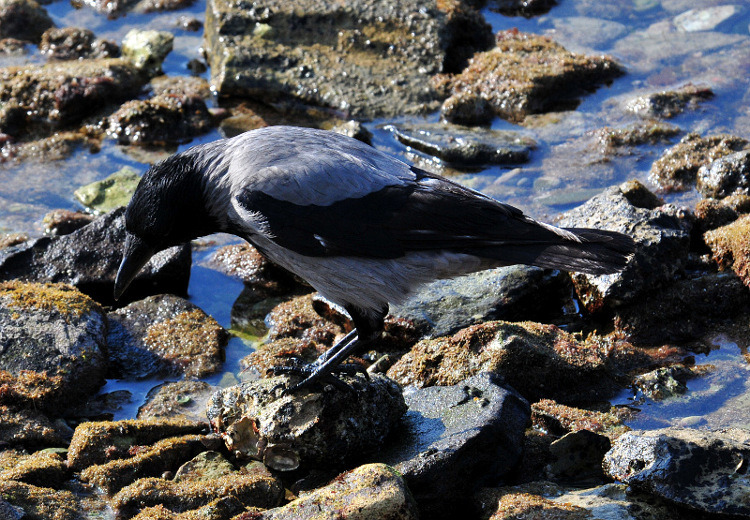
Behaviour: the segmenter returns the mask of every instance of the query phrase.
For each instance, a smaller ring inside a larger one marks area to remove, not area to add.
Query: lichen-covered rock
[[[1,479],[0,484],[0,496],[11,505],[21,509],[24,513],[21,519],[40,520],[44,519],[61,520],[78,520],[85,517],[83,504],[72,492],[65,490],[57,491],[49,488],[36,486],[8,479]]]
[[[750,215],[744,215],[730,224],[704,233],[704,240],[711,250],[714,259],[722,269],[732,269],[740,278],[746,286],[750,287]]]
[[[218,498],[201,507],[183,512],[179,513],[171,510],[160,504],[153,506],[144,508],[131,520],[229,520],[237,517],[241,519],[240,513],[256,512],[261,508],[247,508],[235,497],[230,495],[224,497]]]
[[[607,361],[620,347],[615,343],[609,343],[593,336],[583,342],[555,326],[529,322],[514,323],[494,321],[468,327],[451,336],[421,341],[388,370],[387,375],[402,384],[423,387],[438,385],[454,385],[479,372],[489,372],[503,377],[507,383],[532,402],[545,397],[569,400],[593,400],[607,397],[617,386]]]
[[[662,91],[637,97],[628,101],[625,108],[641,117],[649,119],[656,118],[672,118],[687,110],[695,110],[699,104],[713,97],[715,93],[708,87],[695,86],[689,83],[674,90]]]
[[[224,358],[223,349],[228,339],[228,333],[215,320],[189,301],[173,295],[156,295],[130,304],[109,314],[110,329],[107,338],[111,367],[119,378],[142,378],[168,374],[200,378],[214,373],[219,370]]]
[[[10,38],[37,43],[40,39],[45,30],[53,26],[53,22],[46,10],[33,0],[2,0],[0,3],[0,38]]]
[[[95,217],[87,213],[60,209],[57,210],[52,210],[43,217],[42,222],[45,234],[56,236],[69,234],[77,230],[93,221]]]
[[[673,280],[675,274],[683,267],[689,250],[691,224],[677,207],[667,205],[652,209],[637,206],[642,196],[627,198],[633,191],[624,185],[611,187],[579,207],[565,213],[556,224],[565,227],[599,228],[622,232],[632,237],[637,246],[633,257],[621,272],[605,275],[571,274],[577,294],[588,310],[592,312],[634,301],[637,296],[645,291],[650,291]]]
[[[581,507],[565,503],[559,503],[551,499],[538,495],[509,491],[502,495],[499,499],[490,520],[534,520],[538,519],[563,520],[588,520],[593,517],[588,511]]]
[[[37,128],[48,133],[61,127],[74,124],[108,104],[135,97],[146,80],[130,62],[117,58],[112,59],[59,61],[40,66],[34,65],[0,68],[0,97],[10,106],[16,105],[24,112],[20,119],[17,112],[0,112],[0,127],[8,128],[7,117],[15,117],[12,127],[17,129],[13,136]]]
[[[270,312],[266,319],[269,326],[268,336],[271,341],[283,338],[296,338],[306,340],[311,340],[324,345],[332,345],[336,337],[345,333],[343,326],[349,319],[339,312],[334,310],[335,315],[333,320],[317,311],[324,308],[325,304],[317,303],[312,293],[294,298],[278,305]]]
[[[68,477],[68,469],[60,455],[46,450],[42,450],[29,454],[13,450],[0,451],[0,480],[14,480],[42,487],[48,487],[58,489]]]
[[[209,405],[207,414],[214,430],[222,436],[228,449],[237,457],[261,460],[268,466],[279,471],[287,471],[317,465],[335,467],[368,453],[377,451],[387,435],[396,425],[406,409],[400,389],[394,382],[380,375],[374,375],[367,379],[361,376],[349,376],[343,380],[353,388],[353,393],[326,384],[321,390],[296,392],[286,395],[281,395],[289,385],[298,382],[299,378],[282,376],[250,382],[216,392]]]
[[[477,54],[471,59],[467,68],[450,80],[452,95],[469,95],[485,100],[492,114],[513,121],[522,121],[526,115],[548,111],[560,104],[593,89],[597,85],[611,80],[622,73],[621,67],[611,58],[603,56],[591,57],[571,53],[551,40],[540,36],[511,30],[498,33],[496,37],[497,46],[489,51]],[[461,124],[481,124],[487,120],[487,115],[471,120],[464,119],[475,111],[457,110],[450,97],[442,107],[442,116],[449,121]]]
[[[592,132],[607,153],[611,153],[618,148],[637,146],[645,144],[655,144],[667,142],[673,137],[679,134],[681,131],[678,127],[664,123],[656,122],[648,122],[632,124],[621,128],[613,128],[605,127]]]
[[[470,378],[454,386],[416,389],[405,394],[408,410],[404,418],[404,431],[380,452],[378,459],[391,465],[402,475],[418,503],[423,518],[446,517],[449,511],[457,517],[466,494],[482,479],[493,481],[505,475],[514,467],[521,455],[524,430],[529,422],[529,410],[527,402],[495,376],[484,373]]]
[[[167,54],[172,51],[173,45],[174,37],[171,33],[164,31],[132,29],[123,38],[121,51],[123,58],[129,61],[139,70],[150,76],[157,76],[161,71],[161,65]]]
[[[61,412],[65,406],[95,392],[104,382],[106,317],[98,304],[71,286],[59,284],[40,284],[13,281],[0,283],[0,363],[1,381],[0,404],[17,405],[22,404],[50,412]]]
[[[131,447],[151,444],[161,439],[182,435],[198,434],[205,429],[205,424],[197,423],[183,419],[140,419],[134,420],[85,422],[79,425],[76,429],[69,447],[67,461],[69,466],[75,470],[81,470],[93,465],[104,464],[112,460],[122,459],[131,455]]]
[[[701,166],[697,173],[697,188],[704,197],[723,198],[734,193],[746,195],[750,194],[750,150],[743,150],[720,158],[707,165]]]
[[[435,123],[413,124],[401,124],[389,125],[385,128],[391,131],[400,142],[415,149],[434,156],[448,163],[458,166],[479,166],[489,164],[517,164],[526,162],[532,149],[536,146],[534,140],[518,132],[501,130],[483,129],[470,129],[456,125]]]
[[[707,165],[720,158],[750,147],[750,143],[746,139],[734,136],[721,134],[704,138],[695,133],[690,133],[681,139],[679,143],[666,150],[662,156],[652,164],[649,179],[665,191],[683,191],[689,189],[696,184],[698,171],[702,166]]]
[[[254,517],[258,520],[294,520],[306,518],[314,518],[318,520],[333,520],[343,518],[350,520],[415,520],[419,517],[416,506],[409,490],[399,472],[383,464],[367,464],[338,476],[331,483],[281,507],[259,513]]]
[[[71,27],[53,28],[46,30],[41,38],[39,45],[40,52],[52,59],[63,60],[91,58],[91,59],[104,58],[115,58],[120,56],[120,49],[115,43],[107,40],[97,39],[91,30]]]
[[[97,214],[105,213],[122,206],[126,206],[140,181],[140,175],[133,168],[126,166],[102,180],[83,186],[75,191],[74,195],[79,202]]]
[[[741,429],[705,430],[667,428],[653,431],[632,431],[620,437],[604,459],[604,469],[612,478],[627,483],[630,487],[656,495],[676,504],[707,513],[727,515],[745,518],[750,517],[750,484],[745,473],[747,461],[750,457],[750,431]]]
[[[145,403],[138,410],[137,419],[154,418],[182,418],[195,422],[205,421],[205,414],[206,404],[216,388],[205,382],[201,381],[185,380],[165,383],[154,388],[147,394]]]
[[[3,419],[0,423],[0,443],[10,446],[22,446],[34,448],[41,446],[62,446],[67,444],[72,433],[67,425],[54,422],[38,411],[29,409],[19,409],[12,407],[0,405],[0,415]],[[7,392],[7,386],[2,390]]]
[[[587,430],[605,435],[613,440],[631,429],[623,423],[621,418],[611,412],[600,412],[576,408],[560,404],[550,399],[544,399],[531,405],[532,421],[535,427],[554,435],[563,435],[581,430]]]
[[[696,221],[695,226],[695,234],[702,236],[706,231],[726,225],[736,220],[741,214],[750,213],[750,195],[739,194],[735,194],[721,199],[702,199],[696,203],[695,212]]]
[[[173,481],[178,482],[184,480],[208,480],[218,478],[235,472],[236,470],[233,464],[228,461],[219,451],[203,451],[188,461],[181,465],[175,473]]]
[[[122,257],[116,252],[121,251],[125,239],[124,208],[120,208],[100,217],[88,225],[70,234],[57,237],[43,237],[14,247],[0,249],[0,280],[16,279],[39,282],[64,282],[72,285],[101,303],[113,303],[114,280]],[[173,247],[156,254],[134,280],[124,296],[125,302],[159,292],[170,292],[176,294],[186,294],[191,262],[191,250],[189,245]]]

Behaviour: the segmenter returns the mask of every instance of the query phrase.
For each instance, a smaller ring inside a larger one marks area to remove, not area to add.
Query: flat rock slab
[[[627,483],[633,488],[659,496],[674,503],[696,510],[740,518],[750,518],[750,483],[747,476],[747,462],[750,457],[750,429],[701,430],[674,428],[666,428],[661,430],[628,432],[619,438],[604,459],[604,469],[612,478]]]
[[[102,304],[113,304],[113,290],[115,277],[122,257],[122,248],[125,241],[124,208],[119,208],[68,235],[56,237],[44,237],[0,250],[0,281],[14,279],[37,282],[61,282],[73,285]],[[159,292],[170,292],[186,295],[191,263],[191,250],[189,245],[172,247],[154,255],[135,279],[125,294],[125,300],[140,298]]]
[[[393,466],[403,475],[425,518],[452,507],[481,479],[495,479],[507,473],[521,457],[524,430],[530,422],[529,404],[513,390],[506,387],[498,377],[483,373],[452,386],[424,388],[406,392],[404,397],[408,407],[403,428],[394,441],[377,455],[379,460]]]
[[[399,2],[375,0],[356,0],[348,2],[336,2],[328,0],[309,0],[291,3],[280,0],[263,0],[254,2],[251,7],[243,0],[208,0],[205,35],[213,86],[221,96],[291,96],[305,103],[327,107],[361,119],[427,112],[439,107],[437,93],[429,84],[429,78],[442,70],[446,45],[446,14],[439,10],[434,0],[404,0]]]
[[[110,326],[107,341],[112,369],[119,378],[143,378],[161,375],[176,375],[199,378],[213,374],[220,369],[224,358],[224,348],[229,336],[226,330],[197,306],[182,298],[171,295],[157,295],[133,303],[108,315]]]
[[[0,283],[0,370],[4,389],[0,401],[10,405],[26,404],[43,410],[60,412],[65,404],[75,402],[96,391],[104,382],[106,364],[105,339],[107,324],[106,316],[98,304],[71,286],[59,284],[40,284],[13,281]]]

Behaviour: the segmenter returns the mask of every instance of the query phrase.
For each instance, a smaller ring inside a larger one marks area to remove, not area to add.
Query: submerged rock
[[[497,45],[494,49],[474,55],[465,70],[448,81],[453,95],[442,106],[442,116],[450,122],[472,125],[485,123],[494,115],[513,121],[521,121],[529,114],[545,112],[572,100],[601,83],[607,82],[622,74],[622,68],[612,59],[604,56],[590,57],[568,52],[561,46],[546,38],[513,30],[499,32],[496,37]],[[473,99],[485,105],[487,112],[475,109],[467,110],[467,102]],[[463,99],[458,103],[455,96],[459,96]]]
[[[750,484],[745,476],[747,461],[750,457],[750,431],[741,429],[701,430],[667,428],[661,430],[629,432],[618,439],[604,460],[604,468],[613,478],[626,483],[632,488],[656,495],[676,504],[707,513],[750,518]]]
[[[46,10],[33,0],[0,0],[0,38],[10,38],[37,43],[40,39],[45,30],[46,30],[54,25]]]
[[[138,410],[137,419],[154,418],[183,418],[195,422],[201,422],[205,420],[205,412],[206,404],[216,388],[202,381],[185,380],[174,382],[165,383],[150,390],[146,397],[146,402]]]
[[[107,338],[111,366],[110,370],[119,378],[127,379],[153,377],[160,375],[176,375],[199,378],[215,373],[219,370],[224,359],[224,347],[228,339],[228,333],[215,320],[189,301],[173,295],[157,295],[130,304],[109,314],[110,329]]]
[[[13,247],[0,249],[0,280],[16,279],[39,282],[59,282],[70,283],[86,294],[103,303],[112,303],[114,282],[121,258],[120,252],[125,239],[124,207],[98,218],[90,224],[70,234],[58,237],[44,237]],[[173,247],[156,254],[136,277],[124,296],[126,301],[158,292],[186,293],[191,262],[191,251],[189,245]]]
[[[377,450],[406,410],[399,386],[381,375],[374,375],[368,380],[361,376],[347,377],[343,380],[352,387],[354,393],[326,385],[322,390],[297,392],[287,395],[281,395],[285,388],[298,381],[298,378],[278,377],[245,383],[216,392],[209,405],[207,414],[214,430],[222,436],[228,449],[237,457],[261,460],[268,466],[279,471],[290,471],[302,466],[314,466],[335,467]]]
[[[744,150],[739,152],[732,153],[716,160],[709,164],[701,166],[697,173],[697,188],[704,197],[723,198],[732,194],[750,195],[750,150]]]
[[[638,375],[634,379],[634,387],[640,391],[647,397],[654,400],[659,400],[687,393],[687,388],[686,381],[695,375],[691,370],[683,366],[678,365],[674,365],[669,367],[665,367],[643,374]]]
[[[40,284],[13,281],[0,283],[0,384],[3,388],[0,398],[0,404],[24,405],[59,414],[68,404],[84,398],[104,384],[106,317],[98,304],[71,286],[59,284]]]
[[[402,474],[419,505],[423,517],[445,516],[448,511],[459,512],[466,495],[482,481],[494,481],[506,474],[513,468],[521,455],[524,431],[529,421],[529,404],[514,391],[503,384],[501,378],[485,373],[470,378],[456,385],[416,389],[406,392],[404,397],[408,406],[403,428],[395,439],[380,452],[378,459],[391,465]]]
[[[687,110],[695,110],[699,104],[714,97],[714,93],[710,88],[687,84],[677,89],[653,93],[637,97],[627,102],[625,108],[643,118],[672,118]]]
[[[74,191],[74,195],[79,202],[97,214],[105,213],[122,206],[126,206],[140,181],[141,177],[133,168],[126,166],[102,180],[93,182]]]
[[[479,166],[489,164],[518,164],[528,161],[529,153],[537,145],[532,139],[517,132],[486,129],[474,129],[448,124],[425,123],[427,124],[401,124],[389,125],[384,128],[390,130],[400,142],[415,149],[434,156],[448,163],[458,166]]]

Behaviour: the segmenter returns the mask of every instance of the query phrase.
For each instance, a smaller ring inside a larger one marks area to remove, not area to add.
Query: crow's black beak
[[[128,233],[125,244],[124,255],[117,274],[114,286],[114,299],[118,300],[129,285],[141,269],[150,259],[155,252],[153,248],[146,244],[143,240],[132,234]]]

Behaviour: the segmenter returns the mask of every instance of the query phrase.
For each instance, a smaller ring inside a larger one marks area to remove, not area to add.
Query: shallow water
[[[674,29],[678,15],[690,9],[723,5],[719,1],[675,0],[623,0],[603,3],[592,0],[565,0],[546,15],[531,19],[505,17],[486,8],[483,12],[495,31],[511,28],[548,35],[570,50],[590,54],[611,53],[629,72],[584,98],[575,110],[544,117],[532,128],[522,128],[498,119],[492,126],[499,129],[516,129],[539,142],[528,163],[514,169],[495,167],[472,173],[455,172],[398,143],[383,127],[394,120],[379,120],[365,124],[374,133],[374,145],[412,162],[452,175],[456,180],[520,207],[537,218],[549,220],[609,186],[637,177],[649,186],[648,173],[651,164],[669,144],[622,149],[622,153],[603,157],[588,150],[586,133],[604,126],[618,128],[639,120],[622,109],[622,103],[633,96],[689,83],[710,86],[717,95],[710,101],[669,121],[686,132],[695,131],[704,135],[726,132],[750,139],[750,8],[743,2],[737,12],[712,31],[685,33]],[[0,232],[41,233],[41,218],[54,208],[81,209],[71,195],[78,186],[101,179],[128,164],[143,172],[147,166],[136,154],[107,140],[98,154],[80,151],[65,160],[48,163],[0,164]],[[741,353],[746,344],[736,337],[720,335],[711,338],[715,347],[711,354],[697,356],[697,362],[713,364],[716,368],[707,375],[689,382],[687,396],[658,403],[634,399],[630,390],[624,391],[614,402],[635,405],[643,411],[631,421],[631,426],[649,428],[670,424],[701,426],[749,426],[750,389],[747,382],[748,365]],[[111,20],[87,7],[76,9],[63,0],[45,6],[57,26],[89,27],[99,37],[120,41],[132,27],[167,30],[175,33],[175,47],[163,66],[169,75],[187,75],[187,61],[200,57],[201,32],[193,33],[176,28],[177,17],[187,15],[204,20],[205,1],[201,0],[180,11],[144,15],[132,14]],[[205,259],[216,249],[211,247],[196,252],[189,290],[191,300],[229,329],[231,307],[243,284],[204,266]],[[216,385],[236,383],[240,358],[247,354],[253,342],[235,337],[229,342],[225,372],[208,380]],[[133,402],[116,413],[118,418],[133,417],[145,394],[157,381],[133,383],[111,381],[103,391],[126,387],[134,393]],[[0,66],[44,62],[31,46],[27,57],[0,58]],[[699,196],[694,192],[666,196],[668,201],[692,207]],[[222,137],[217,129],[178,149]],[[435,113],[422,120],[438,121]]]

